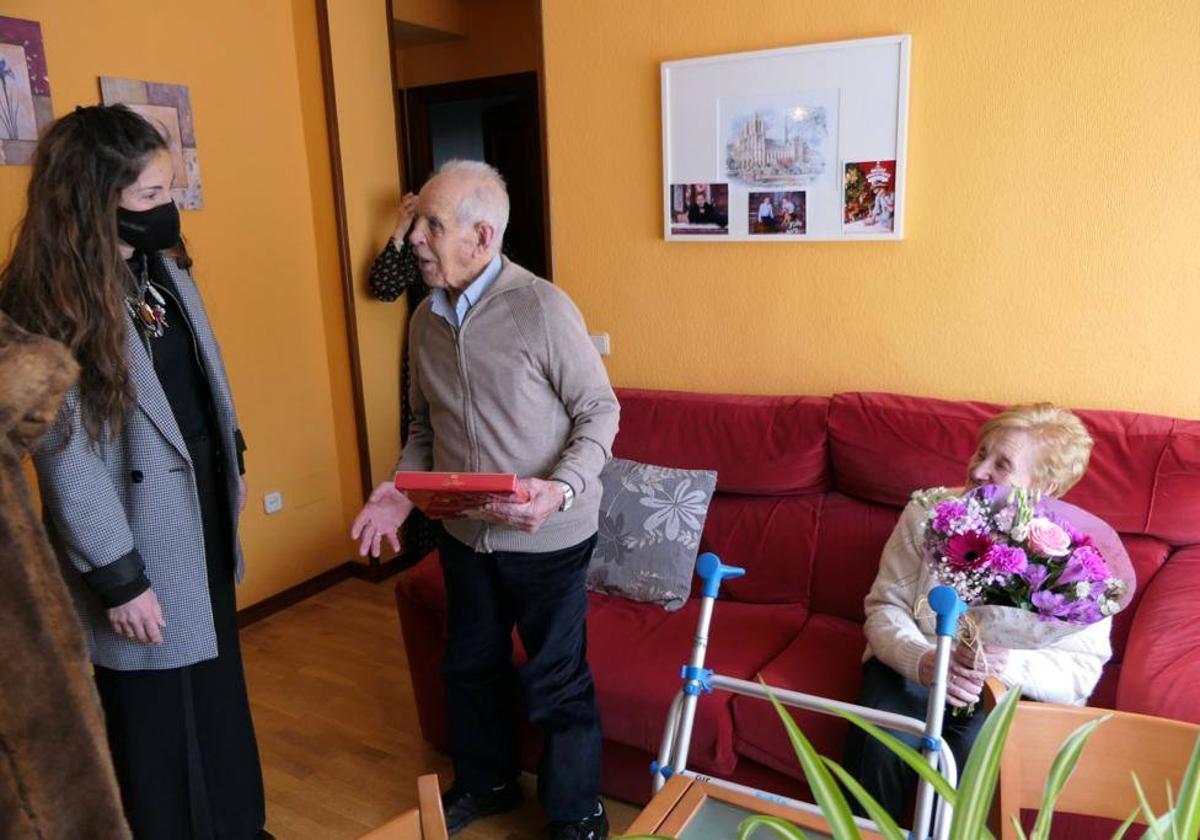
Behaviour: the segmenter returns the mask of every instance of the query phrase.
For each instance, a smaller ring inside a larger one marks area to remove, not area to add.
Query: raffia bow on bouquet
[[[1115,531],[1103,521],[1077,506],[1024,489],[987,485],[962,493],[939,488],[913,495],[927,513],[922,525],[925,558],[938,582],[953,587],[970,607],[961,624],[959,640],[976,652],[976,670],[988,670],[983,643],[1011,649],[1041,649],[1121,611],[1131,601],[1136,583],[1132,564]]]

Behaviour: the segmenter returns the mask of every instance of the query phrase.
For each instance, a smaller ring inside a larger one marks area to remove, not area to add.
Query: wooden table
[[[830,840],[829,825],[823,816],[684,776],[673,776],[645,807],[627,831],[626,835],[653,835],[691,840],[721,840],[737,838],[737,824],[751,815],[764,814],[783,818],[801,828],[811,840]],[[750,838],[775,838],[774,834],[760,827]],[[870,840],[883,840],[878,833],[861,828],[863,838]]]

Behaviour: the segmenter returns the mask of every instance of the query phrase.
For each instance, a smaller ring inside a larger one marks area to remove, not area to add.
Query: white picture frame
[[[911,35],[904,34],[662,62],[661,70],[663,166],[663,232],[667,241],[896,241],[904,238]]]

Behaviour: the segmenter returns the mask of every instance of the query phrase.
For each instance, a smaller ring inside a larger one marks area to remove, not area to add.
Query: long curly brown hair
[[[116,212],[122,190],[135,182],[152,154],[168,147],[160,133],[143,118],[121,105],[81,107],[54,122],[37,145],[27,196],[27,210],[10,260],[0,273],[0,308],[25,329],[59,340],[69,348],[81,366],[80,399],[83,426],[91,440],[98,441],[106,428],[114,435],[122,429],[135,399],[125,346],[129,322],[124,301],[130,289],[131,275],[120,254]]]

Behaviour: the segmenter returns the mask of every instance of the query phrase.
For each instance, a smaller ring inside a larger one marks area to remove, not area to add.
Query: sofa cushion
[[[899,508],[907,504],[914,490],[941,485],[954,486],[963,483],[968,460],[975,450],[977,430],[982,423],[1000,409],[998,405],[976,402],[958,402],[876,393],[846,393],[836,395],[831,402],[829,427],[834,489],[843,493],[867,501]]]
[[[832,616],[813,613],[795,640],[760,670],[767,685],[831,699],[852,702],[856,699],[861,682],[861,660],[866,641],[860,624]],[[737,750],[740,754],[796,779],[802,779],[803,775],[782,723],[770,703],[761,699],[739,696],[732,702]],[[848,725],[842,719],[810,711],[788,710],[820,754],[840,759]]]
[[[587,573],[587,587],[595,591],[659,605],[671,611],[682,606],[689,596],[698,547],[717,478],[716,472],[662,467],[614,457],[603,469],[600,476],[603,488],[599,517],[599,536]]]
[[[1197,605],[1200,601],[1200,546],[1191,546],[1173,554],[1142,593],[1136,621],[1125,648],[1117,694],[1118,709],[1200,723],[1200,693],[1197,689],[1196,675],[1200,672],[1200,624],[1197,620]]]
[[[1170,546],[1154,538],[1138,534],[1120,534],[1121,540],[1129,555],[1135,573],[1136,587],[1134,594],[1128,605],[1114,617],[1112,637],[1113,661],[1118,663],[1123,660],[1128,637],[1135,617],[1146,590],[1167,560]]]
[[[689,661],[700,605],[699,599],[690,600],[681,610],[669,613],[654,607],[607,596],[594,596],[588,624],[589,659],[592,666],[605,738],[657,755],[669,706],[682,685],[680,670]],[[753,605],[721,600],[716,606],[710,631],[706,666],[723,675],[752,679],[760,669],[791,642],[805,622],[805,611],[797,605]],[[730,693],[715,692],[699,697],[689,756],[689,767],[711,773],[729,774],[736,763]]]
[[[717,395],[629,389],[616,390],[621,406],[621,428],[613,447],[617,457],[683,468],[716,469],[719,492],[777,495],[822,492],[829,488],[829,473],[826,446],[826,419],[830,400],[823,397],[772,397]]]
[[[863,602],[877,574],[882,550],[898,519],[900,509],[865,502],[835,492],[825,496],[821,512],[814,563],[810,607],[813,612],[828,614],[860,623],[864,621]]]
[[[708,524],[701,542],[701,551],[716,553],[727,565],[746,568],[746,575],[723,583],[722,592],[734,601],[763,603],[807,603],[811,584],[813,555],[816,543],[818,517],[823,497],[818,494],[790,497],[717,494],[710,508]]]

